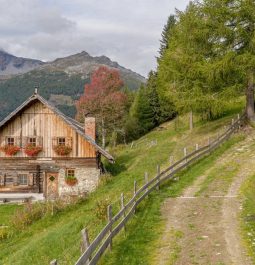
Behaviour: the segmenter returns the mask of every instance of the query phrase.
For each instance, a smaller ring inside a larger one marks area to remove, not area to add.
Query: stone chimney
[[[85,114],[85,122],[84,124],[85,134],[89,136],[94,140],[95,140],[96,136],[96,125],[95,116],[94,118],[91,114],[87,114],[86,116]]]

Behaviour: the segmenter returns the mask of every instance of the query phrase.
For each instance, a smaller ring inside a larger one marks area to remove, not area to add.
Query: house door
[[[46,198],[49,199],[56,199],[58,196],[58,173],[46,173]]]

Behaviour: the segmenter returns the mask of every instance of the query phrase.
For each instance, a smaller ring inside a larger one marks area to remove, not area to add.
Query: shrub
[[[109,200],[107,199],[103,200],[97,201],[96,205],[96,209],[95,210],[96,216],[99,220],[103,221],[107,220],[107,209],[109,204]]]
[[[26,203],[22,209],[18,209],[13,216],[11,220],[11,223],[13,227],[17,230],[23,230],[28,226],[40,219],[47,216],[52,216],[60,212],[74,204],[78,203],[78,202],[82,199],[78,197],[78,198],[70,200],[58,199],[54,201],[40,202],[32,203],[30,202]]]
[[[1,227],[0,225],[0,241],[11,237],[12,234],[9,228],[10,227],[4,226]]]
[[[103,186],[111,182],[112,180],[112,175],[110,173],[106,173],[104,174],[100,177],[99,186]]]

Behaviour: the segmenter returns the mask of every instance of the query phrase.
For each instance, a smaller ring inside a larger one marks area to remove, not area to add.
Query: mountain
[[[30,71],[35,69],[44,64],[42,61],[31,59],[19,57],[17,57],[6,52],[2,50],[0,50],[0,76],[8,76],[18,74],[22,74]]]
[[[80,96],[83,93],[84,85],[90,82],[90,75],[94,70],[103,65],[119,70],[121,76],[126,86],[131,90],[137,89],[140,85],[146,81],[144,77],[132,71],[121,66],[116,62],[111,61],[108,57],[104,56],[94,57],[84,51],[67,57],[57,59],[51,62],[44,62],[37,60],[22,58],[17,57],[6,52],[0,50],[0,120],[2,120],[6,115],[12,111],[34,92],[34,86],[39,86],[39,93],[51,102],[66,114],[70,116],[74,117],[76,112],[74,103]]]

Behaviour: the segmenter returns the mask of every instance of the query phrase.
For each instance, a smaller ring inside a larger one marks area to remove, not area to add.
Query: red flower
[[[6,145],[0,148],[1,152],[2,151],[7,155],[12,156],[16,154],[20,151],[20,147],[13,145]]]
[[[36,156],[43,150],[42,146],[36,146],[32,144],[27,144],[24,151],[28,156],[32,156],[32,157]]]
[[[53,145],[53,150],[59,155],[64,156],[70,154],[72,150],[72,147],[64,145],[55,145],[54,147]]]

